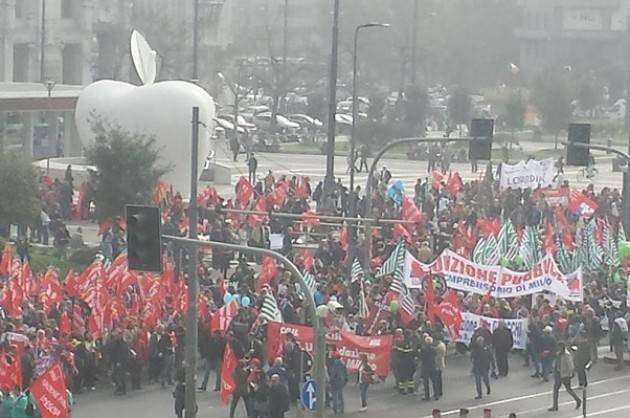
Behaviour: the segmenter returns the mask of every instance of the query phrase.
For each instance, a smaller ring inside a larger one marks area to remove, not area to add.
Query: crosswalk
[[[318,182],[324,179],[326,168],[326,158],[321,155],[307,155],[268,153],[257,153],[258,165],[257,176],[260,180],[271,170],[276,178],[283,174],[289,176],[309,176],[313,189]],[[569,181],[570,185],[577,188],[585,188],[592,182],[598,190],[604,187],[621,189],[623,173],[613,172],[610,161],[604,161],[597,165],[599,171],[591,181],[578,173],[582,169],[578,167],[565,167],[564,179]],[[408,194],[413,193],[414,186],[418,178],[423,180],[430,179],[431,174],[427,172],[427,162],[402,159],[384,158],[380,167],[386,166],[393,176],[393,180],[401,180]],[[468,181],[482,179],[486,167],[480,164],[478,173],[472,173],[470,163],[451,163],[451,170],[460,174],[464,181]],[[226,158],[218,158],[219,162],[232,168],[232,184],[236,183],[241,175],[247,177],[247,170],[246,163],[242,160],[235,163]],[[340,178],[343,184],[348,185],[350,176],[346,170],[347,166],[344,158],[338,155],[335,159],[335,177]],[[355,184],[365,188],[367,173],[355,173]],[[223,186],[227,189],[233,190],[232,186]]]

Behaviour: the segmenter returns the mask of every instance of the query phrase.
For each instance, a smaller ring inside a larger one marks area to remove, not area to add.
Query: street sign
[[[311,411],[317,410],[317,403],[316,405],[317,397],[317,384],[315,380],[309,379],[302,385],[301,390],[301,401],[305,408]]]

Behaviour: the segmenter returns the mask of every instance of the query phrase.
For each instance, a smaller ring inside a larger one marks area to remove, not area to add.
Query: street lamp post
[[[41,84],[46,82],[46,69],[45,65],[46,51],[45,52],[46,44],[46,0],[41,0],[41,11],[40,34],[40,80]]]
[[[199,78],[198,71],[198,61],[199,38],[199,0],[193,0],[193,63],[192,76],[193,82],[197,83]]]
[[[350,152],[349,165],[350,163],[350,192],[354,191],[354,180],[355,170],[354,161],[356,134],[356,123],[358,115],[358,107],[357,103],[358,99],[358,72],[357,68],[358,64],[358,36],[361,29],[367,28],[378,27],[385,28],[391,26],[388,24],[373,22],[359,25],[355,28],[354,35],[353,60],[353,75],[352,98],[352,124],[351,129]]]
[[[334,0],[333,11],[332,45],[330,62],[329,85],[328,119],[327,134],[327,148],[326,173],[324,185],[327,194],[334,182],[334,168],[335,146],[336,114],[336,90],[338,63],[338,47],[339,25],[339,16],[340,0]]]
[[[418,15],[418,0],[413,0],[414,2],[413,7],[412,20],[412,26],[411,53],[411,84],[415,86],[416,82],[417,64],[417,43]]]

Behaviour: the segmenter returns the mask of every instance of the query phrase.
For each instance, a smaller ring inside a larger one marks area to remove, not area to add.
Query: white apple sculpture
[[[131,39],[131,52],[134,65],[143,85],[137,86],[123,82],[111,80],[102,80],[89,85],[80,93],[75,112],[76,125],[84,147],[93,143],[95,136],[92,126],[95,117],[108,123],[120,126],[123,130],[133,133],[149,134],[155,136],[162,161],[173,169],[163,177],[165,181],[172,184],[176,191],[187,197],[190,193],[192,118],[192,107],[200,107],[200,120],[205,126],[200,126],[198,170],[200,174],[206,158],[210,151],[210,134],[213,129],[215,113],[215,105],[211,96],[203,89],[192,83],[184,81],[167,81],[154,83],[156,72],[156,54],[138,31],[133,31]]]

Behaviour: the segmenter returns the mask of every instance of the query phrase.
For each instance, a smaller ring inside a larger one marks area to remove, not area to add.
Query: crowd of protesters
[[[419,179],[409,199],[386,166],[373,181],[372,196],[364,196],[360,187],[350,191],[340,180],[326,188],[321,182],[312,189],[308,177],[276,175],[270,171],[261,178],[240,179],[232,199],[224,199],[210,186],[200,194],[199,234],[211,240],[277,249],[315,279],[313,295],[316,305],[329,307],[328,330],[350,331],[360,335],[393,335],[391,371],[400,394],[416,393],[429,402],[448,396],[448,382],[443,381],[448,346],[456,346],[458,353],[470,352],[477,399],[491,394],[491,380],[509,375],[508,355],[513,349],[512,333],[501,322],[496,329],[477,328],[468,347],[452,342],[441,321],[426,313],[427,291],[412,291],[414,306],[411,318],[403,318],[400,305],[392,302],[392,286],[397,276],[394,270],[374,275],[401,243],[421,262],[430,263],[446,248],[470,258],[487,225],[497,220],[510,222],[517,231],[530,226],[542,235],[551,226],[553,240],[568,251],[581,245],[574,238],[584,223],[585,214],[549,204],[541,190],[500,190],[489,166],[483,178],[465,183],[458,174],[434,172],[430,179]],[[85,272],[69,273],[63,281],[54,267],[44,274],[27,271],[28,260],[17,241],[15,259],[7,245],[0,261],[1,352],[21,359],[21,386],[1,388],[22,397],[39,368],[55,360],[62,363],[68,387],[74,393],[94,389],[110,375],[116,396],[141,388],[143,384],[173,385],[177,417],[183,414],[185,385],[183,380],[186,294],[185,275],[175,261],[180,255],[166,249],[168,260],[159,279],[126,270],[124,225],[119,222],[103,223],[100,256]],[[199,351],[204,367],[198,390],[220,390],[226,347],[239,359],[231,374],[235,385],[229,410],[232,418],[241,398],[249,417],[281,417],[299,397],[299,386],[310,369],[310,357],[289,333],[285,336],[281,354],[269,365],[265,351],[267,316],[263,314],[268,294],[273,297],[283,322],[311,325],[303,294],[288,271],[277,265],[269,274],[261,258],[215,249],[208,263],[204,253],[200,264]],[[586,370],[598,360],[598,346],[607,330],[611,349],[617,357],[616,369],[623,369],[628,336],[624,261],[585,267],[583,303],[570,302],[548,295],[498,299],[489,296],[457,292],[458,309],[496,319],[528,318],[527,349],[520,351],[525,365],[532,368],[532,378],[554,381],[553,411],[558,408],[558,391],[561,385],[580,403],[571,388],[571,375],[577,374],[580,386],[587,386]],[[72,171],[63,182],[43,182],[41,215],[33,226],[33,237],[46,243],[47,230],[57,220],[66,219],[72,209]],[[620,234],[621,197],[618,190],[588,188],[578,193],[594,205],[587,217]],[[164,233],[184,235],[189,227],[186,204],[180,195],[160,185],[154,198],[162,208]],[[343,388],[350,378],[336,351],[327,352],[328,401],[336,414],[344,414]],[[324,223],[325,215],[412,221],[380,225],[373,235],[369,266],[361,262],[366,239],[354,223]],[[368,408],[368,386],[385,378],[377,375],[364,356],[356,379],[360,386],[362,411]],[[214,328],[213,315],[232,300],[238,301],[238,310],[225,329]],[[516,257],[500,261],[515,270],[527,270],[523,261]],[[447,290],[440,281],[431,281],[438,304]],[[365,275],[353,281],[350,265],[357,260]],[[23,335],[18,352],[14,344],[15,335]],[[276,212],[298,215],[294,218],[273,216]],[[253,210],[248,215],[230,209]],[[372,210],[366,214],[368,198]],[[565,181],[558,188],[569,188]]]

